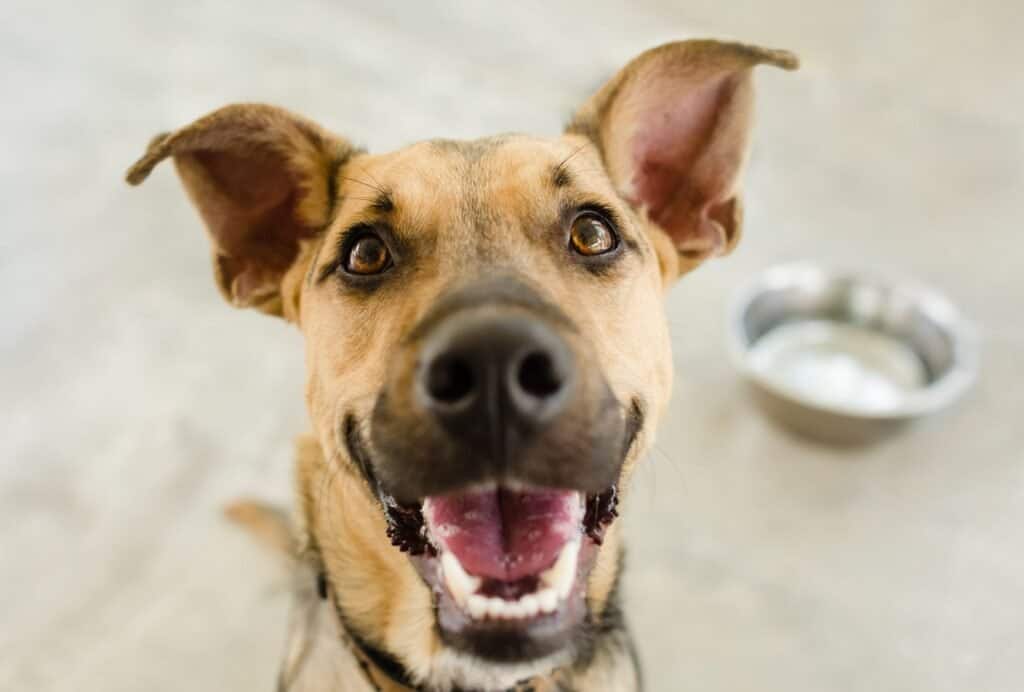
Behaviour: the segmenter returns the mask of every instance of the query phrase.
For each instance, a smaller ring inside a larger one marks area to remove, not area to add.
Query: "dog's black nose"
[[[529,435],[554,418],[566,407],[575,376],[571,351],[562,338],[541,320],[524,315],[474,313],[456,314],[441,323],[425,341],[421,354],[418,382],[420,401],[451,434],[471,443],[496,443],[501,447],[512,441]]]

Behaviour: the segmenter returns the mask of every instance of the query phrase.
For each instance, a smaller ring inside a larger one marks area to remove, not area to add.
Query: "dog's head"
[[[216,281],[230,302],[285,317],[299,326],[306,338],[308,404],[321,451],[299,464],[308,536],[317,547],[347,623],[358,635],[395,655],[420,679],[472,681],[467,669],[484,661],[494,668],[528,672],[571,659],[583,649],[588,627],[599,621],[617,575],[618,551],[615,504],[671,392],[672,364],[661,297],[668,284],[709,257],[728,253],[739,239],[742,213],[738,187],[751,117],[751,69],[761,62],[794,68],[791,54],[736,44],[695,41],[663,45],[636,58],[581,107],[562,136],[552,140],[511,134],[470,142],[426,141],[389,154],[369,155],[300,117],[263,105],[231,105],[153,142],[128,179],[139,183],[159,161],[170,155],[213,240]]]

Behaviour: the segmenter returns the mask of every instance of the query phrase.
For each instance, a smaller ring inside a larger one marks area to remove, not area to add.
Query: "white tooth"
[[[577,527],[580,523],[585,515],[586,494],[577,492],[575,499],[571,506],[573,522]]]
[[[576,571],[576,565],[581,542],[578,538],[567,543],[561,551],[554,565],[540,575],[541,583],[553,589],[558,599],[564,599],[571,589]]]
[[[555,611],[557,606],[558,597],[554,590],[550,588],[545,588],[536,593],[536,598],[538,602],[540,611],[546,613],[550,613]]]
[[[506,615],[506,609],[504,601],[499,598],[489,598],[487,602],[487,612],[488,616],[495,619],[505,617]]]
[[[529,594],[522,597],[519,602],[523,613],[522,617],[533,617],[537,615],[539,608],[538,598],[533,594]]]
[[[457,604],[464,608],[468,597],[478,589],[481,583],[481,579],[468,574],[464,569],[458,559],[451,552],[443,552],[441,556],[441,563],[446,583]]]
[[[507,616],[513,619],[520,619],[525,617],[525,609],[521,600],[519,600],[514,602],[507,604]]]
[[[483,619],[487,615],[488,609],[488,599],[486,597],[475,594],[468,597],[466,607],[471,617],[477,620]]]

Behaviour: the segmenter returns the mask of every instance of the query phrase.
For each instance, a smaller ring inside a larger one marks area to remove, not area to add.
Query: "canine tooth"
[[[443,552],[441,556],[441,564],[447,586],[453,597],[460,606],[464,606],[468,597],[478,589],[481,583],[481,579],[468,574],[464,569],[455,555],[449,552]]]
[[[581,543],[578,538],[567,543],[561,551],[554,565],[540,575],[541,583],[553,589],[559,599],[565,598],[571,589],[576,570],[577,559]]]
[[[486,597],[474,594],[467,599],[466,607],[470,615],[474,619],[482,619],[488,614],[488,599]]]
[[[546,613],[550,613],[555,611],[557,607],[558,596],[554,590],[550,588],[543,588],[536,595],[540,611]]]

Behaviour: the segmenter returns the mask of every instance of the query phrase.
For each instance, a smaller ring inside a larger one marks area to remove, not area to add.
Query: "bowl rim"
[[[873,269],[861,269],[806,260],[769,265],[744,282],[733,294],[728,309],[727,325],[730,359],[744,377],[776,396],[806,408],[862,420],[893,420],[920,417],[937,411],[953,403],[975,382],[978,372],[979,347],[976,329],[944,294],[914,279]],[[869,411],[855,406],[822,401],[784,388],[752,366],[749,352],[755,342],[748,342],[744,326],[745,313],[754,299],[769,290],[811,281],[826,283],[838,280],[852,281],[859,284],[880,287],[896,292],[913,302],[929,320],[950,337],[953,351],[952,364],[948,370],[921,389],[908,393],[899,404],[888,409]]]

